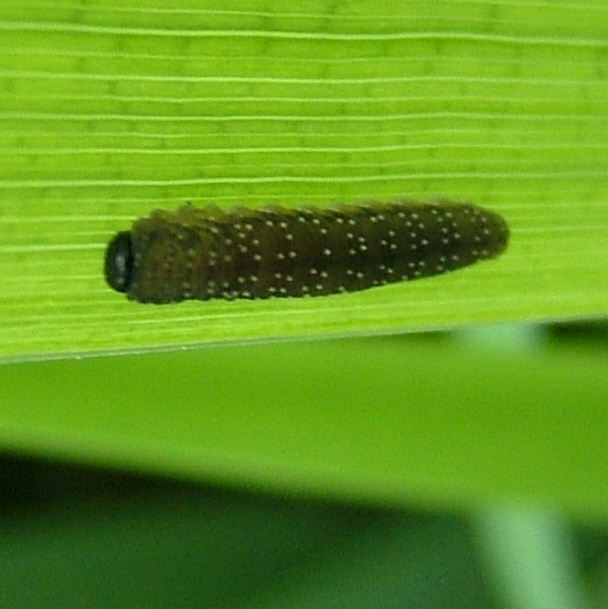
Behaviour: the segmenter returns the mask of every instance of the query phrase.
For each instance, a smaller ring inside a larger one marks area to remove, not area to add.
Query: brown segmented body
[[[126,293],[128,298],[142,302],[167,303],[188,299],[298,297],[357,291],[390,283],[441,274],[500,254],[507,245],[509,233],[505,220],[494,212],[466,203],[437,202],[420,204],[405,199],[390,203],[367,203],[326,207],[286,208],[275,206],[253,209],[237,207],[225,212],[215,206],[197,208],[189,204],[171,212],[156,210],[148,217],[135,221],[130,231],[118,233],[107,248],[105,269],[107,281],[113,288]]]

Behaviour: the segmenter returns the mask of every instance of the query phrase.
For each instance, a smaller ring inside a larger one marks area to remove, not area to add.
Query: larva
[[[506,248],[509,236],[508,225],[499,214],[471,204],[440,201],[424,204],[404,200],[388,203],[367,203],[320,208],[312,206],[292,209],[275,206],[253,209],[237,207],[225,212],[214,205],[198,209],[188,203],[174,212],[156,210],[149,217],[136,220],[130,231],[117,233],[106,248],[105,278],[112,288],[139,302],[170,303],[187,299],[238,298],[304,297],[356,291],[395,282],[437,275],[497,256]]]

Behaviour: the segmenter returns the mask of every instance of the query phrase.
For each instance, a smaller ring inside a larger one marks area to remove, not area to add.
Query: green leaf
[[[383,505],[418,505],[453,510],[516,502],[561,510],[591,522],[608,516],[608,460],[607,355],[605,349],[545,349],[499,353],[431,336],[384,338],[248,346],[74,361],[33,362],[0,367],[0,443],[6,448],[84,462],[243,486]]]
[[[86,4],[27,0],[0,5],[0,284],[0,357],[25,358],[62,354],[173,347],[226,341],[401,331],[493,321],[579,318],[605,314],[608,308],[608,104],[608,20],[605,6],[572,3],[396,2],[338,3],[318,0],[296,10],[290,2],[279,0],[262,9],[242,0],[203,3],[181,0],[164,3],[140,2],[135,9],[118,2]],[[466,199],[504,214],[512,229],[512,243],[502,258],[446,276],[344,296],[259,302],[192,302],[160,307],[133,304],[108,288],[102,276],[103,249],[113,233],[155,208],[173,209],[188,200],[202,205],[327,203],[398,197]]]

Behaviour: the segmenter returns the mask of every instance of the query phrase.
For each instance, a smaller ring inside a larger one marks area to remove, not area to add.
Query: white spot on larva
[[[287,229],[288,226],[286,222],[282,221],[283,222],[280,222],[279,226],[284,229]]]
[[[348,224],[352,226],[355,226],[356,225],[356,221],[352,218],[348,220]]]
[[[350,232],[347,232],[347,237],[348,239],[352,239],[354,238],[354,234]]]
[[[388,245],[388,244],[387,240],[383,239],[381,239],[380,242],[381,245],[384,246]]]
[[[356,250],[353,248],[349,248],[348,253],[349,251],[349,255],[354,256],[356,255]]]
[[[327,229],[322,227],[322,228],[319,229],[319,231],[322,235],[326,235],[328,234],[328,230]]]
[[[253,238],[252,243],[254,246],[259,246],[260,242],[258,239],[254,239]]]
[[[323,278],[328,278],[329,274],[325,271],[321,271],[320,276]]]
[[[266,220],[265,224],[270,227],[274,226],[274,223],[270,220]]]
[[[274,275],[275,278],[280,279],[282,278],[282,273],[280,272],[275,272]]]
[[[281,294],[285,294],[287,293],[287,289],[285,287],[281,287],[280,286],[279,291]]]
[[[285,254],[281,252],[280,252],[276,254],[277,259],[281,260],[285,259]]]
[[[232,260],[232,256],[230,255],[225,255],[223,259],[225,260],[223,261],[230,262]]]
[[[397,245],[393,243],[391,243],[390,246],[390,250],[397,250]]]
[[[394,269],[391,267],[387,267],[386,271],[388,275],[389,274],[393,274],[394,273]]]
[[[188,256],[192,258],[196,255],[196,250],[193,248],[189,248],[187,251]]]
[[[454,240],[459,240],[461,238],[461,234],[457,232],[454,232],[452,236]]]
[[[415,212],[414,211],[411,215],[411,216],[414,220],[418,220],[419,218],[419,214]]]
[[[258,262],[262,260],[262,256],[261,255],[256,253],[256,254],[253,255],[253,259]]]
[[[363,278],[364,278],[364,273],[360,271],[356,272],[356,277],[360,279]]]
[[[421,239],[420,243],[425,246],[429,244],[429,242],[426,238],[422,238],[424,239]]]
[[[319,283],[315,285],[315,288],[320,291],[320,290],[324,289],[323,288],[322,284]]]
[[[246,246],[242,245],[238,247],[241,253],[245,253],[249,250],[248,249]]]
[[[238,236],[240,239],[244,239],[246,238],[246,234],[244,232],[240,232],[239,231]]]
[[[461,258],[457,255],[455,254],[451,256],[451,259],[455,261],[457,261]]]
[[[314,267],[309,270],[309,274],[314,275],[316,275],[318,272],[318,270]]]
[[[245,226],[246,230],[251,231],[253,231],[254,228],[252,224],[250,223],[246,223]]]
[[[366,245],[360,245],[359,248],[360,251],[367,251],[367,249],[368,249]]]
[[[332,253],[331,249],[327,248],[326,247],[323,251],[323,254],[326,256],[331,256],[332,254]]]
[[[351,276],[354,275],[354,270],[350,269],[347,269],[346,271],[347,275]]]
[[[413,238],[417,238],[417,233],[413,231],[411,232],[410,233],[410,237]]]
[[[245,277],[241,276],[237,277],[237,282],[242,284],[243,283],[245,282]]]
[[[288,254],[289,258],[294,259],[297,257],[297,253],[294,251],[292,250],[288,252]]]
[[[305,216],[298,216],[298,221],[302,223],[306,223],[307,220]]]
[[[228,238],[226,238],[224,242],[227,246],[231,245],[233,243],[232,239]]]
[[[285,278],[287,282],[293,282],[293,276],[289,275],[286,275]]]
[[[412,251],[416,251],[418,248],[419,247],[415,244],[411,244],[410,246],[410,250]]]
[[[313,224],[317,225],[321,224],[321,223],[320,219],[315,217],[315,219],[314,217],[312,221],[313,223]]]
[[[309,287],[306,285],[302,285],[301,287],[301,291],[303,292],[307,292],[309,291]]]
[[[287,233],[285,236],[286,239],[292,241],[293,239],[294,238],[292,233]]]
[[[340,224],[344,223],[344,219],[343,218],[338,216],[337,218],[336,216],[336,221],[339,225]]]
[[[258,277],[254,275],[251,275],[249,278],[251,282],[256,283],[258,281]]]
[[[388,233],[389,236],[392,237],[396,236],[396,234],[394,230],[389,230]]]

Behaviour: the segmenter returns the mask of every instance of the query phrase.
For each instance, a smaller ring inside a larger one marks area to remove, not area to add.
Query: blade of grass
[[[607,450],[604,433],[608,425],[606,351],[579,349],[497,354],[481,349],[464,349],[448,339],[401,337],[250,346],[76,361],[33,362],[0,367],[0,444],[9,449],[167,475],[388,505],[411,505],[468,509],[508,503],[537,504],[574,515],[583,520],[605,519],[608,514]]]
[[[273,2],[271,12],[254,10],[243,0],[197,4],[176,0],[165,10],[155,3],[82,5],[38,0],[0,5],[0,257],[0,345],[2,358],[183,346],[226,341],[401,331],[490,321],[577,318],[604,315],[608,309],[608,171],[608,78],[608,8],[598,5],[472,2],[394,3],[388,16],[385,3],[372,1],[341,4],[320,0],[296,12],[287,0]],[[332,298],[246,302],[185,303],[165,308],[132,304],[106,287],[102,275],[103,250],[111,235],[156,207],[174,208],[184,202],[253,205],[276,201],[289,205],[403,196],[466,199],[498,210],[512,227],[512,245],[502,258],[449,276]]]

